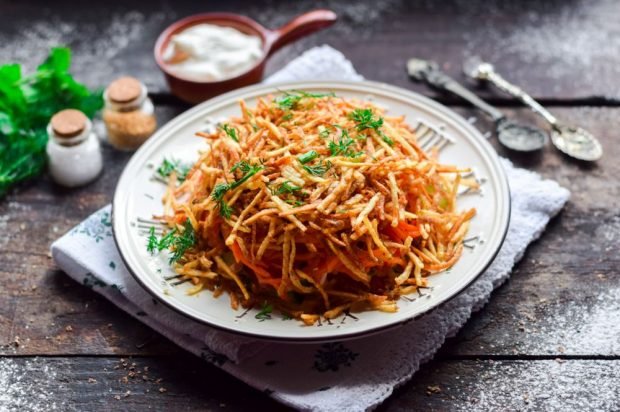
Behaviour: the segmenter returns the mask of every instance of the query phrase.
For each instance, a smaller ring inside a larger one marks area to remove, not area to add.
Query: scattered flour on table
[[[525,67],[516,67],[510,75],[517,81],[531,79],[533,74],[528,71],[537,70],[534,75],[556,82],[556,89],[551,91],[559,94],[566,85],[556,81],[563,78],[573,78],[576,72],[582,76],[581,84],[585,85],[596,94],[611,98],[620,98],[620,87],[617,82],[612,86],[605,81],[620,76],[620,67],[609,63],[617,60],[617,54],[620,49],[620,25],[617,20],[620,15],[620,2],[613,0],[581,0],[566,2],[550,2],[536,11],[518,10],[513,11],[515,16],[510,22],[510,27],[497,26],[497,19],[482,21],[472,13],[463,18],[462,24],[468,22],[471,29],[464,32],[468,41],[463,53],[464,58],[484,50],[483,58],[498,63],[512,55],[518,55],[520,61],[525,63]],[[498,14],[507,15],[508,11],[497,6],[488,5]]]
[[[382,18],[402,5],[403,0],[386,0],[374,2],[345,2],[338,0],[318,0],[311,3],[299,1],[293,2],[285,2],[272,0],[258,7],[250,8],[247,14],[269,28],[275,28],[284,24],[295,16],[313,9],[328,9],[334,11],[338,16],[338,22],[330,29],[341,34],[355,35],[357,37],[367,38],[379,29],[382,22]]]
[[[534,362],[515,361],[489,362],[478,374],[476,379],[464,383],[460,389],[446,392],[462,401],[456,404],[452,401],[450,404],[453,410],[470,412],[487,411],[571,411],[606,411],[619,410],[619,402],[620,392],[615,362],[611,361],[586,361],[572,360],[561,363],[551,360]]]
[[[21,63],[26,74],[32,72],[47,55],[51,47],[65,45],[72,48],[72,70],[77,80],[93,87],[101,86],[123,72],[127,61],[118,57],[124,52],[128,52],[134,44],[148,36],[156,37],[165,18],[172,17],[170,13],[159,12],[148,16],[136,11],[111,15],[105,24],[66,22],[57,17],[45,20],[36,20],[28,24],[28,27],[10,35],[0,33],[0,63],[15,62]],[[147,85],[160,81],[160,73],[151,61],[153,70],[143,70],[138,74]]]
[[[403,0],[385,0],[378,2],[345,2],[337,0],[319,0],[311,3],[299,1],[287,2],[272,0],[258,6],[250,7],[247,12],[248,16],[256,20],[267,28],[276,28],[283,25],[298,15],[313,9],[325,8],[334,11],[338,16],[338,21],[332,26],[328,30],[344,38],[357,42],[370,40],[373,35],[382,29],[385,17],[389,23],[389,15],[403,5]],[[272,74],[311,47],[323,44],[322,37],[313,35],[301,39],[285,47],[268,60],[266,68],[266,76]],[[341,50],[346,54],[346,50]]]
[[[12,358],[2,358],[0,362],[0,411],[13,412],[67,411],[66,398],[61,397],[59,389],[65,387],[57,381],[57,371],[48,365],[42,363],[40,359],[36,358],[22,362]]]

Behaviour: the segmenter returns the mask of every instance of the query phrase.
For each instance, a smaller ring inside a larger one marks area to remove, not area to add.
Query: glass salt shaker
[[[92,181],[101,173],[103,164],[99,141],[92,129],[92,123],[82,112],[74,109],[67,109],[57,113],[52,117],[47,129],[49,138],[46,149],[49,159],[49,171],[52,177],[58,184],[69,187],[75,187],[84,185]]]
[[[147,94],[147,89],[145,85],[135,78],[126,76],[119,78],[111,83],[104,92],[105,105],[102,116],[106,127],[109,143],[116,148],[122,150],[135,150],[147,139],[153,134],[157,126],[153,103]]]

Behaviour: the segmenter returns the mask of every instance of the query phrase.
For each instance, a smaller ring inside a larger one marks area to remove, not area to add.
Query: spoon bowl
[[[580,127],[565,125],[555,124],[551,132],[551,139],[555,146],[562,152],[577,159],[587,161],[595,161],[601,158],[603,154],[603,150],[601,145],[597,139],[588,131]]]
[[[569,157],[585,161],[595,161],[601,158],[603,154],[603,150],[599,141],[590,132],[578,127],[564,125],[558,122],[558,119],[532,97],[519,87],[509,82],[496,72],[492,64],[482,61],[479,57],[475,56],[468,59],[463,66],[463,72],[470,78],[479,81],[488,81],[504,92],[517,98],[535,112],[541,116],[552,126],[551,139],[554,146]]]
[[[498,123],[496,129],[498,140],[506,147],[512,150],[523,152],[530,152],[542,149],[546,144],[548,138],[546,133],[535,127],[527,126],[508,120],[503,120]]]

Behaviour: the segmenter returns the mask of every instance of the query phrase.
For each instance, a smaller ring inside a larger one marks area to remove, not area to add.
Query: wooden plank
[[[0,380],[3,384],[4,393],[0,397],[0,410],[55,411],[76,411],[93,410],[121,411],[173,410],[194,411],[217,410],[227,411],[260,410],[283,411],[288,409],[205,362],[198,362],[188,355],[170,357],[118,359],[105,357],[39,358],[0,358]],[[428,363],[412,380],[397,390],[378,410],[383,411],[408,411],[413,408],[434,411],[539,410],[555,411],[576,410],[617,410],[620,406],[620,360],[535,360],[529,361],[441,360]]]
[[[188,354],[178,356],[151,358],[122,358],[80,357],[58,358],[0,358],[0,383],[4,384],[0,395],[0,410],[49,411],[202,411],[223,410],[227,411],[246,410],[251,405],[254,410],[282,411],[286,409],[259,391],[254,390],[217,368]]]
[[[414,379],[402,387],[377,410],[382,411],[408,411],[418,408],[431,411],[579,411],[591,410],[610,411],[620,409],[620,375],[618,371],[618,360],[560,360],[498,360],[462,360],[434,361],[424,366]]]
[[[209,11],[229,11],[253,17],[268,27],[276,27],[297,14],[319,6],[333,8],[341,17],[336,26],[284,49],[275,55],[268,68],[269,73],[310,47],[326,43],[343,51],[361,73],[368,78],[418,90],[434,96],[427,88],[410,85],[404,70],[406,60],[413,56],[434,59],[450,74],[461,79],[460,69],[463,59],[475,53],[493,62],[501,73],[543,99],[584,99],[599,97],[599,102],[619,102],[620,88],[617,81],[620,60],[617,51],[620,46],[616,18],[620,11],[620,3],[602,0],[587,2],[493,2],[479,1],[412,2],[393,0],[379,3],[369,0],[348,3],[329,1],[319,3],[307,1],[274,3],[266,0],[252,2],[232,1],[210,1],[207,5],[192,1],[164,2],[158,5],[141,0],[116,0],[78,9],[69,1],[54,2],[54,7],[20,2],[3,5],[4,12],[0,14],[0,62],[18,60],[34,67],[52,44],[69,44],[75,51],[77,77],[90,84],[101,86],[122,73],[132,74],[146,81],[152,92],[165,93],[167,88],[152,58],[152,48],[158,34],[170,23],[186,15]]]
[[[514,161],[558,180],[573,191],[573,198],[563,213],[555,219],[542,239],[532,247],[507,284],[494,294],[489,305],[469,323],[446,353],[467,355],[492,354],[568,354],[619,355],[620,328],[605,314],[618,312],[618,257],[614,247],[620,237],[620,196],[618,183],[620,147],[614,144],[620,109],[557,109],[558,115],[583,125],[602,138],[607,154],[597,166],[588,167],[569,161],[550,148],[541,156],[533,158],[511,156]],[[0,276],[11,281],[2,283],[0,290],[0,351],[6,354],[152,354],[178,350],[158,336],[151,340],[152,333],[136,321],[55,269],[53,262],[47,255],[50,243],[91,213],[110,201],[115,184],[130,154],[105,149],[106,172],[94,185],[72,191],[60,190],[44,179],[17,191],[0,204],[0,227],[6,235],[0,239]],[[160,106],[158,113],[162,122],[178,111]],[[527,119],[532,115],[522,110],[511,111],[521,119]],[[476,123],[483,131],[489,127],[482,118]],[[458,108],[467,118],[475,112]],[[22,341],[20,348],[13,347],[16,336]],[[65,330],[68,325],[74,330],[69,333]],[[594,344],[587,340],[595,337]]]

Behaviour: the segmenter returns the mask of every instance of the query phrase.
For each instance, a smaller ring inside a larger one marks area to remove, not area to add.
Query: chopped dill
[[[331,97],[335,97],[335,94],[333,92],[327,93],[312,93],[299,90],[294,90],[290,91],[285,91],[283,95],[275,99],[276,105],[282,110],[289,110],[294,109],[301,100],[305,98],[314,98]]]
[[[220,126],[220,127],[228,136],[234,140],[234,141],[239,142],[237,135],[237,132],[235,128],[228,125],[228,124],[225,123]]]
[[[293,116],[293,114],[289,112],[290,113],[288,113],[283,116],[282,115],[281,121],[286,121],[290,120]]]
[[[259,320],[261,322],[272,319],[271,313],[273,312],[273,308],[271,304],[264,302],[260,310],[255,316],[255,318]]]
[[[335,140],[328,143],[328,147],[330,151],[332,156],[336,156],[341,155],[347,157],[355,158],[360,156],[364,153],[362,151],[358,152],[353,151],[350,146],[354,144],[355,142],[349,135],[345,129],[341,129],[342,133],[338,140]]]
[[[149,234],[147,246],[147,251],[152,254],[155,253],[156,249],[158,249],[158,245],[159,243],[157,238],[155,234],[155,229],[152,225],[149,231]]]
[[[176,262],[182,258],[186,251],[195,245],[196,241],[195,232],[189,218],[187,218],[183,226],[183,230],[179,232],[178,228],[174,228],[158,240],[155,234],[155,228],[151,227],[149,231],[149,235],[147,247],[147,251],[151,253],[160,252],[165,249],[170,249],[173,253],[169,261],[170,264]]]
[[[170,159],[164,158],[161,164],[156,171],[162,178],[168,178],[173,172],[176,174],[178,182],[182,182],[186,179],[187,175],[191,169],[191,165],[182,163],[178,160],[174,159]]]
[[[332,164],[330,161],[325,161],[321,160],[315,165],[314,166],[310,165],[303,165],[302,167],[310,174],[316,176],[322,176],[331,168]]]
[[[240,170],[243,174],[241,178],[229,183],[220,183],[215,186],[211,194],[212,199],[216,201],[221,216],[225,217],[227,219],[231,218],[232,208],[228,205],[224,199],[225,194],[230,190],[232,190],[238,187],[254,175],[264,168],[264,166],[260,164],[252,164],[246,161],[239,161],[231,169],[231,173]]]
[[[383,125],[384,119],[380,117],[376,117],[371,109],[356,109],[350,113],[349,116],[356,124],[356,128],[358,132],[360,132],[369,129],[376,131],[379,136],[390,146],[394,145],[393,140],[383,133],[380,129]]]
[[[278,196],[284,194],[289,194],[293,193],[302,189],[302,188],[298,186],[294,186],[289,183],[291,182],[287,180],[282,183],[275,189],[272,189],[272,194],[276,196]]]

